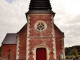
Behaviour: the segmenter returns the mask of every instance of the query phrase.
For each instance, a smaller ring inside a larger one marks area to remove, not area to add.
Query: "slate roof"
[[[48,0],[32,0],[30,1],[29,10],[51,10],[52,9],[50,3],[50,1]]]
[[[2,43],[3,44],[16,44],[17,43],[16,34],[17,33],[7,33],[7,34]]]
[[[29,10],[26,14],[32,14],[30,13],[35,14],[35,13],[38,14],[48,14],[48,13],[52,14],[56,15],[55,14],[52,10],[52,8],[49,0],[32,0],[30,1]]]

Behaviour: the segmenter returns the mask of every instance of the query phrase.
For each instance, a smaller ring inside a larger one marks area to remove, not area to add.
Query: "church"
[[[4,60],[56,60],[65,59],[65,55],[64,42],[64,34],[54,23],[54,18],[55,14],[52,10],[51,5],[49,0],[31,0],[30,3],[29,7],[29,11],[26,13],[25,13],[27,21],[27,23],[23,26],[19,32],[15,33],[7,33],[2,43],[1,50],[1,59]]]

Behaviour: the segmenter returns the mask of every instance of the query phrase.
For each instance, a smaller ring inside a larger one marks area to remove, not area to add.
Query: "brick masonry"
[[[26,60],[26,41],[27,37],[26,39],[27,35],[27,23],[20,31],[18,34],[18,37],[17,37],[19,41],[19,47],[18,45],[19,51],[18,49],[19,55],[18,53],[19,58],[17,59],[21,59]]]
[[[16,45],[2,45],[1,48],[1,59],[4,60],[8,60],[9,50],[8,52],[7,49],[8,51],[10,46],[10,50],[11,50],[10,53],[10,58],[9,59],[12,60],[16,60]]]
[[[64,49],[62,48],[63,45],[62,45],[62,40],[61,40],[63,37],[62,37],[62,32],[60,32],[60,30],[57,27],[54,27],[53,29],[52,28],[54,25],[52,20],[53,20],[53,18],[51,19],[52,15],[50,14],[48,16],[47,14],[43,14],[43,15],[39,14],[38,16],[37,14],[33,14],[33,15],[30,14],[29,16],[29,23],[28,24],[29,24],[29,35],[28,38],[29,38],[29,48],[28,51],[29,52],[28,55],[30,56],[27,58],[28,60],[34,60],[35,59],[36,60],[36,58],[33,57],[35,55],[32,50],[35,50],[33,49],[36,45],[45,45],[45,46],[48,46],[50,48],[50,52],[49,52],[49,60],[51,60],[54,59],[54,53],[52,55],[51,52],[53,52],[56,49],[56,58],[59,59],[60,57],[59,56],[60,56],[60,53],[64,53],[62,51]],[[35,24],[37,21],[44,21],[47,24],[47,27],[46,30],[42,32],[40,32],[35,29]],[[54,41],[53,38],[55,38],[56,41],[55,42],[56,45],[53,44]],[[52,34],[52,30],[54,30],[55,32],[54,34]],[[52,47],[57,46],[55,48]],[[33,54],[30,54],[30,52]],[[55,35],[55,37],[53,35]],[[53,25],[53,26],[52,26]]]
[[[62,42],[63,42],[62,38],[63,40],[63,35],[61,31],[55,26],[55,35],[56,47],[56,56],[58,60],[60,57],[60,53],[63,53],[64,54],[62,50],[64,49],[63,46],[64,46]]]

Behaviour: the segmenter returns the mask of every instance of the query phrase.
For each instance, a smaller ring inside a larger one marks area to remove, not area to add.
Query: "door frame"
[[[49,57],[50,50],[47,46],[43,45],[38,45],[34,47],[32,51],[33,51],[33,56],[34,60],[36,60],[36,52],[37,48],[45,48],[46,50],[46,60],[49,60],[50,56]]]

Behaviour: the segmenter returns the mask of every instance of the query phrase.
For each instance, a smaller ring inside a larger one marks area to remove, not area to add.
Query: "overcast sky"
[[[76,45],[80,45],[80,0],[50,0],[52,8],[52,10],[56,13],[54,18],[54,22],[63,33],[64,31],[65,36],[64,40],[65,44],[65,47],[68,47]],[[0,44],[1,44],[5,37],[7,33],[17,33],[26,23],[27,22],[25,14],[28,10],[29,6],[30,0],[0,0]]]

